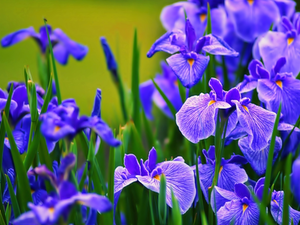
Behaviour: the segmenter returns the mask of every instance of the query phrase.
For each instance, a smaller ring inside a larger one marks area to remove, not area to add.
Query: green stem
[[[152,196],[152,192],[153,191],[149,190],[149,201],[150,207],[151,221],[152,225],[155,225],[155,222],[153,210]]]

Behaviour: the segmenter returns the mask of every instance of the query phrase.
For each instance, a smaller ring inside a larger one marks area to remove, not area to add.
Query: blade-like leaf
[[[166,224],[167,209],[166,202],[166,179],[164,174],[161,174],[160,177],[160,190],[158,200],[158,208],[160,224]]]
[[[9,141],[11,149],[11,153],[15,167],[15,169],[17,176],[17,190],[20,194],[20,198],[19,200],[21,212],[22,212],[26,211],[28,202],[32,202],[32,198],[31,193],[29,182],[27,176],[27,171],[26,171],[20,156],[19,151],[16,144],[10,127],[5,112],[3,115],[2,121],[5,125],[5,129],[8,136]]]
[[[182,219],[179,206],[178,202],[174,194],[173,189],[171,193],[172,195],[172,214],[171,221],[173,221],[169,224],[176,225],[182,225]]]
[[[289,206],[290,188],[291,188],[290,183],[290,178],[292,162],[292,153],[290,153],[287,158],[286,162],[285,171],[284,188],[284,198],[283,211],[283,215],[282,224],[289,224],[289,217],[290,215],[289,210]]]

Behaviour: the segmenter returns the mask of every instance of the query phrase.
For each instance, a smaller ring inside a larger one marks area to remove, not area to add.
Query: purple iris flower
[[[203,7],[207,7],[207,3],[209,3],[210,7],[211,8],[215,8],[219,6],[219,5],[223,5],[224,4],[224,0],[188,0],[188,2],[192,2],[198,5]]]
[[[221,165],[220,167],[217,186],[224,189],[230,191],[234,191],[234,183],[244,183],[248,181],[248,177],[244,169],[241,168],[242,165],[248,163],[244,157],[237,155],[233,155],[230,159],[226,160],[223,157],[221,160]],[[209,201],[209,190],[212,185],[215,172],[215,147],[211,145],[208,151],[204,150],[202,151],[206,159],[206,164],[201,164],[201,157],[199,157],[198,162],[199,175],[202,192],[207,202]],[[194,171],[196,170],[196,166],[193,166]]]
[[[278,8],[274,0],[225,0],[225,5],[227,12],[233,23],[237,36],[246,42],[254,42],[255,38],[262,34],[266,32],[270,29],[271,25],[278,22],[280,18],[280,13]]]
[[[222,84],[216,78],[211,78],[209,85],[212,90],[209,94],[202,94],[188,98],[176,115],[176,122],[182,134],[191,142],[196,143],[215,134],[217,116],[219,109],[224,118],[228,118],[228,123],[226,133],[226,138],[234,129],[238,122],[243,129],[248,135],[249,142],[252,149],[257,150],[261,149],[267,146],[272,134],[273,126],[276,117],[275,113],[266,110],[251,103],[249,98],[241,98],[240,94],[237,88],[233,88],[227,92],[223,90]]]
[[[177,112],[181,108],[182,102],[179,91],[177,82],[177,78],[172,70],[167,64],[163,62],[161,63],[162,71],[162,75],[157,75],[154,79],[157,84],[160,88],[165,94],[172,104]],[[152,80],[149,80],[139,85],[140,92],[140,96],[142,105],[147,118],[151,119],[153,118],[152,113],[152,101],[162,110],[162,112],[170,118],[174,118],[167,104],[153,84]]]
[[[88,51],[88,48],[70,39],[62,30],[58,28],[52,31],[52,27],[48,25],[48,29],[55,59],[61,64],[65,65],[68,61],[69,55],[72,55],[75,59],[80,60],[84,58]],[[33,27],[28,28],[19,30],[6,36],[2,38],[1,43],[2,47],[8,47],[26,39],[30,37],[34,39],[38,44],[42,53],[45,54],[49,42],[47,36],[46,29],[43,25],[39,31],[39,33],[35,32]]]
[[[238,144],[242,152],[249,163],[255,172],[260,176],[265,174],[269,155],[270,141],[269,141],[267,146],[259,150],[254,150],[250,147],[249,143],[249,139],[246,137],[243,138],[238,141]],[[273,163],[275,162],[277,158],[282,146],[282,142],[281,138],[277,137],[276,137],[275,141],[274,154],[273,159]]]
[[[10,200],[10,196],[7,182],[5,182],[5,185],[3,190],[2,199],[2,204],[5,205],[8,203],[11,204]],[[16,175],[13,168],[9,168],[8,170],[4,172],[9,178],[12,184],[13,186],[15,182]]]
[[[87,128],[90,128],[106,142],[112,146],[118,146],[122,143],[113,137],[113,133],[106,123],[100,118],[100,105],[94,106],[94,110],[98,110],[97,115],[93,113],[91,117],[83,116],[79,116],[79,109],[74,99],[63,100],[62,105],[56,106],[53,104],[48,108],[48,112],[40,116],[41,121],[42,119],[41,130],[42,134],[45,136],[46,140],[54,142],[66,137],[73,139],[77,133]]]
[[[283,213],[284,197],[284,192],[282,191],[273,191],[271,201],[271,212],[272,216],[276,222],[276,223],[281,224],[282,224]],[[299,224],[300,218],[300,212],[296,210],[289,206],[289,225],[290,223],[291,225],[293,220],[293,224]]]
[[[65,221],[68,218],[72,205],[78,204],[86,206],[96,210],[100,213],[106,212],[112,210],[112,205],[106,197],[95,194],[86,194],[78,192],[73,184],[68,181],[70,171],[72,170],[75,164],[76,158],[74,154],[70,153],[65,157],[61,160],[61,163],[55,174],[48,170],[45,165],[39,166],[28,172],[28,175],[38,175],[41,177],[48,178],[58,194],[54,196],[49,196],[42,204],[36,205],[28,202],[28,206],[32,210],[23,214],[18,218],[14,222],[14,224],[23,224],[27,223],[38,224],[56,224],[57,220],[62,216]]]
[[[207,52],[211,54],[218,55],[226,55],[235,57],[239,54],[231,48],[222,40],[218,37],[214,35],[210,34],[200,38],[197,42],[196,39],[196,34],[194,29],[189,20],[187,18],[185,28],[185,35],[182,31],[178,30],[168,32],[165,34],[155,42],[147,54],[148,57],[152,57],[157,51],[164,51],[170,54],[180,52],[180,53],[173,55],[166,60],[178,78],[185,87],[189,88],[195,85],[200,81],[209,61],[209,57],[199,53],[202,51]]]
[[[259,224],[259,218],[260,212],[258,206],[254,200],[251,194],[252,187],[248,187],[244,184],[240,183],[236,183],[234,186],[234,191],[229,191],[216,186],[213,191],[211,197],[211,201],[212,209],[217,212],[218,224],[222,225],[233,224],[237,225],[242,224]],[[259,179],[254,188],[254,194],[260,199],[262,199],[262,196],[264,184],[264,178]]]
[[[300,204],[300,181],[299,183],[300,177],[300,172],[299,174],[300,168],[300,157],[298,157],[294,162],[292,168],[291,181],[292,191],[297,202]]]
[[[160,176],[164,173],[166,180],[166,201],[169,206],[172,207],[172,202],[171,191],[173,190],[174,194],[178,201],[181,213],[184,214],[191,206],[194,200],[196,192],[195,187],[195,183],[193,171],[188,165],[184,163],[184,159],[182,157],[178,157],[171,161],[167,161],[156,164],[157,156],[156,150],[152,148],[149,153],[148,159],[145,162],[141,159],[139,163],[135,155],[131,154],[126,154],[124,158],[124,163],[125,167],[120,166],[115,169],[114,188],[114,202],[116,208],[116,205],[122,190],[130,184],[137,181],[150,190],[159,193],[160,187]]]
[[[300,66],[298,62],[298,58],[300,57],[300,13],[295,13],[291,22],[287,17],[283,17],[281,21],[281,26],[278,26],[278,31],[269,31],[260,38],[257,42],[256,47],[252,50],[257,53],[255,53],[255,58],[260,57],[262,58],[267,69],[269,71],[271,70],[273,65],[282,57],[286,57],[286,63],[281,70],[284,72],[290,72],[296,77],[300,71]]]
[[[190,1],[188,2],[178,2],[168,6],[164,7],[161,13],[160,17],[162,24],[167,31],[171,31],[176,29],[180,30],[184,32],[186,23],[185,18],[185,12],[195,30],[196,36],[198,38],[202,37],[205,32],[207,24],[207,6],[206,2],[200,1]],[[219,36],[222,36],[225,31],[225,28],[227,17],[224,7],[220,6],[221,7],[211,8],[211,14],[212,34]]]
[[[300,114],[300,104],[297,98],[300,94],[300,81],[296,79],[289,73],[281,73],[286,62],[286,58],[283,57],[278,59],[276,63],[271,70],[266,70],[260,61],[254,59],[249,65],[250,76],[246,76],[240,87],[243,92],[247,92],[257,87],[258,95],[259,99],[266,104],[267,109],[277,113],[280,103],[282,104],[282,111],[281,111],[284,116],[284,122],[291,124],[295,123]]]

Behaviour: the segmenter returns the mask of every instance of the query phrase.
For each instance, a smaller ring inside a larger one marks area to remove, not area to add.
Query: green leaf
[[[278,109],[276,118],[273,129],[272,134],[271,140],[268,157],[267,167],[266,171],[264,187],[263,192],[263,196],[262,205],[266,207],[268,204],[268,193],[271,179],[273,162],[274,151],[275,145],[275,141],[277,130],[278,125],[280,117],[281,109],[282,106],[280,102],[280,105]],[[261,224],[261,219],[260,222]]]
[[[167,209],[166,200],[166,179],[164,174],[161,174],[160,177],[160,190],[158,200],[158,208],[160,224],[166,224]]]
[[[45,26],[47,34],[49,45],[50,52],[52,60],[53,72],[54,72],[55,84],[57,96],[58,104],[61,104],[62,101],[60,89],[58,78],[57,70],[56,68],[55,59],[54,57],[52,45],[50,39],[47,23],[47,21],[48,20],[44,19]]]
[[[5,215],[6,221],[10,221],[11,215],[11,205],[8,203],[6,207]],[[1,222],[0,224],[2,224]]]
[[[36,131],[32,142],[31,143],[29,148],[28,149],[24,162],[24,166],[26,170],[27,171],[30,167],[33,161],[33,160],[37,153],[37,151],[41,136],[40,128],[41,122],[39,119],[37,122],[36,129],[35,129]],[[49,83],[46,95],[44,101],[44,103],[41,110],[41,114],[45,113],[47,111],[48,105],[51,99],[52,95],[52,77],[50,77]],[[52,170],[52,164],[51,167],[50,169]]]
[[[209,2],[207,2],[207,34],[211,34],[212,32],[211,16],[211,11]]]
[[[108,197],[112,204],[113,206],[114,204],[114,181],[115,163],[115,149],[114,147],[110,147],[109,156],[109,167],[108,169],[109,173],[108,188]],[[111,224],[113,224],[114,219],[114,215],[113,211],[110,212],[111,216]],[[114,135],[115,137],[115,133],[114,131]]]
[[[144,109],[142,113],[143,121],[143,122],[145,130],[148,146],[148,147],[152,147],[154,145],[154,141],[153,132],[151,129],[150,123],[149,122],[145,114]]]
[[[186,99],[186,89],[182,84],[179,79],[177,79],[178,89],[179,87],[179,92],[181,97],[182,103],[184,103]]]
[[[283,212],[283,217],[282,224],[289,224],[289,214],[290,216],[289,209],[289,204],[290,198],[289,200],[290,194],[290,189],[291,187],[290,182],[290,178],[292,163],[292,153],[290,153],[287,158],[286,164],[285,167],[285,171],[284,188],[284,195]]]
[[[18,202],[12,185],[10,179],[7,175],[5,175],[8,186],[10,197],[11,202],[14,214],[14,217],[17,218],[19,217],[21,213],[20,214],[20,210]]]
[[[157,84],[152,77],[152,81],[158,91],[163,98],[166,103],[167,103],[168,107],[173,115],[174,119],[176,118],[176,110],[175,108],[167,97]]]
[[[153,201],[152,192],[153,191],[149,190],[149,203],[150,209],[151,223],[153,225],[155,225],[155,221],[153,209],[153,206],[152,199]]]
[[[144,148],[140,134],[135,126],[136,125],[132,122],[130,123],[131,131],[130,141],[133,147],[129,148],[131,150],[126,152],[127,153],[132,153],[139,159],[144,158],[144,160],[147,156],[146,151],[145,152]]]
[[[5,217],[4,216],[6,215],[2,214],[2,211],[0,214],[0,225],[6,225],[5,221]]]
[[[42,58],[42,54],[40,53],[39,52],[37,56],[38,72],[40,83],[44,89],[47,89],[48,80],[47,67],[46,62],[45,64],[45,59]]]
[[[133,113],[132,118],[136,126],[138,131],[142,130],[141,129],[140,114],[140,103],[139,84],[139,51],[137,37],[137,31],[135,28],[134,35],[133,50],[132,69],[132,86],[131,84],[133,103]]]
[[[32,202],[31,190],[27,176],[27,171],[26,171],[20,156],[19,151],[16,144],[11,130],[5,113],[3,115],[2,121],[5,125],[5,129],[8,136],[9,141],[11,149],[11,153],[15,167],[15,169],[17,176],[17,190],[20,194],[21,199],[19,199],[20,203],[21,212],[25,212],[28,209],[27,204],[28,202]]]
[[[169,224],[176,225],[182,225],[182,219],[179,206],[177,199],[175,197],[173,190],[171,191],[172,199],[172,206],[171,223]]]

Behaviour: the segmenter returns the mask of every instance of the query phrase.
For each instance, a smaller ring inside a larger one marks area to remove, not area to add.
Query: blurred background
[[[146,58],[146,54],[155,40],[165,32],[159,20],[160,13],[163,7],[174,2],[170,0],[113,0],[105,1],[87,0],[83,1],[75,0],[49,0],[45,1],[27,0],[16,0],[12,1],[2,1],[0,9],[0,39],[6,35],[23,28],[34,27],[37,32],[44,23],[42,18],[46,18],[53,29],[60,28],[73,40],[87,46],[89,51],[86,57],[81,61],[77,61],[70,56],[67,66],[63,66],[57,63],[57,67],[60,85],[63,99],[74,98],[80,108],[80,113],[89,115],[92,109],[96,88],[100,88],[102,92],[102,118],[112,126],[117,126],[122,123],[121,111],[117,91],[107,69],[103,52],[99,40],[100,36],[105,36],[116,56],[124,84],[130,89],[131,84],[132,50],[134,28],[137,28],[140,51],[140,82],[145,81],[160,71],[160,62],[163,58],[163,54],[157,54],[151,59]],[[9,81],[24,81],[23,67],[28,64],[35,81],[38,81],[37,58],[39,48],[33,39],[29,39],[7,48],[0,47],[0,88],[5,89]]]

